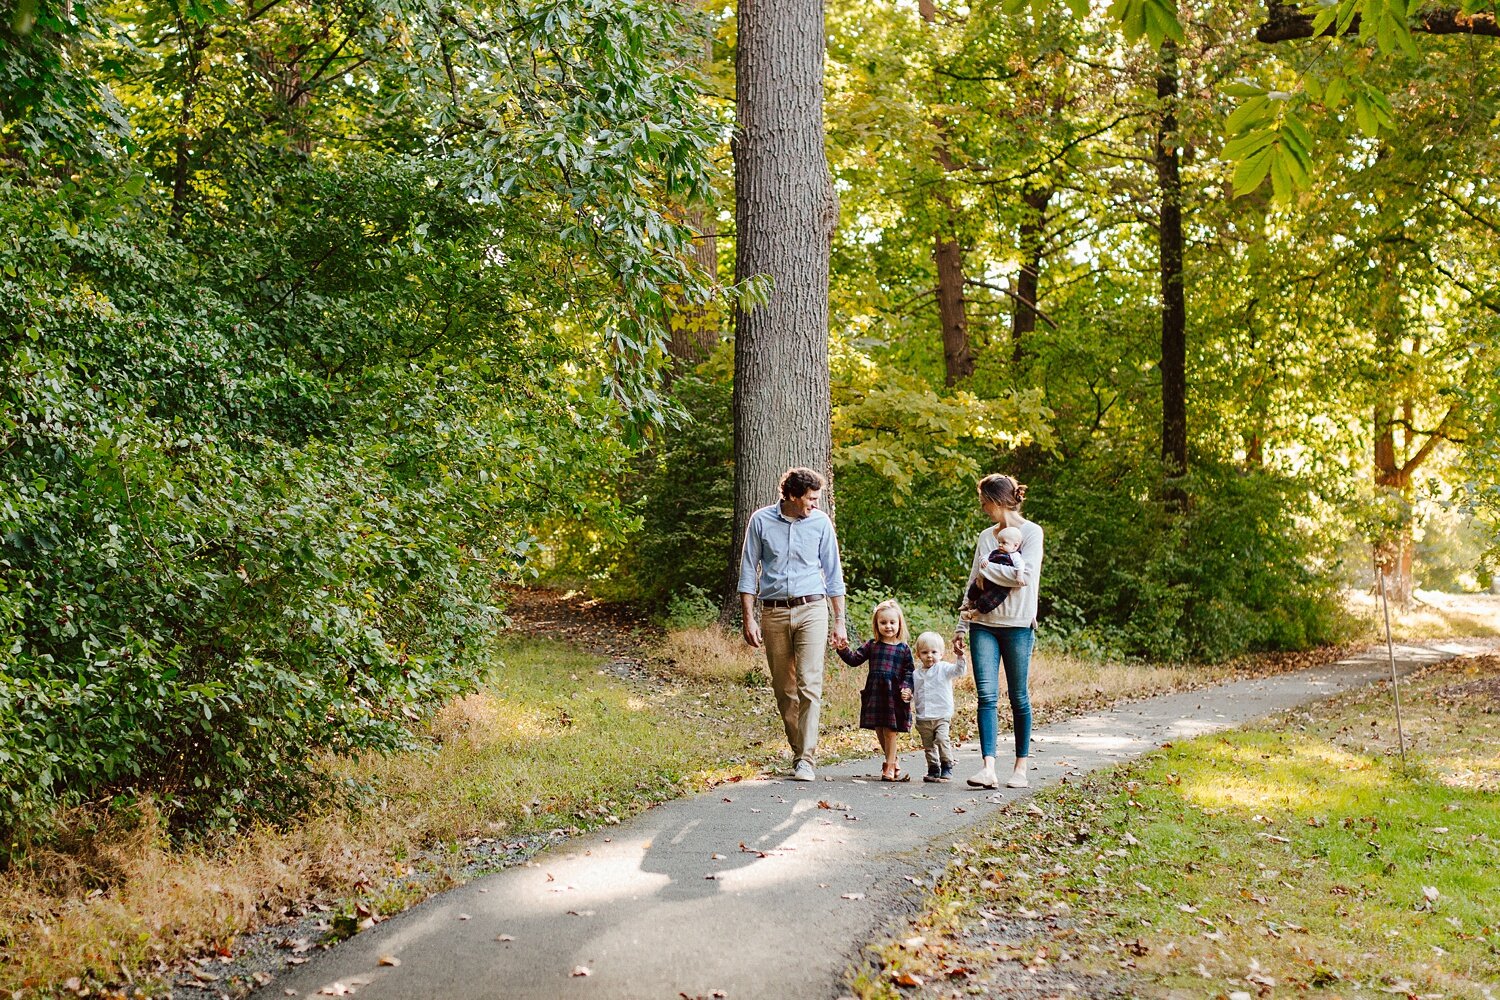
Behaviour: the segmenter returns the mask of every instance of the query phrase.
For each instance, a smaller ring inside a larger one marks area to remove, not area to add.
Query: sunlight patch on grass
[[[1495,760],[1493,731],[1481,704],[1443,698],[1456,677],[1500,677],[1500,657],[1476,657],[1416,674],[1404,696],[1409,720],[1424,736],[1407,769],[1369,731],[1385,715],[1388,692],[1371,687],[1253,729],[1185,741],[1131,764],[1088,776],[1080,785],[1045,790],[1034,798],[1041,817],[1018,805],[989,830],[954,847],[954,860],[912,926],[878,948],[884,974],[863,976],[861,997],[885,996],[897,971],[928,977],[957,962],[1001,983],[1014,961],[1071,977],[1105,977],[1127,995],[1157,997],[1279,995],[1328,988],[1330,996],[1433,995],[1493,1000],[1500,939],[1500,794],[1447,784],[1438,768],[1484,769]],[[1019,939],[976,929],[1026,913]],[[905,934],[924,942],[916,951],[899,944]]]

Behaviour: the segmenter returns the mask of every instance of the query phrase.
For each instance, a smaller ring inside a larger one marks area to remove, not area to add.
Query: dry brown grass
[[[350,886],[375,876],[372,862],[390,847],[366,830],[356,831],[335,814],[315,817],[291,832],[253,829],[222,850],[172,847],[163,839],[155,812],[146,804],[132,829],[104,827],[87,850],[38,852],[9,874],[0,888],[0,987],[32,996],[73,976],[102,982],[150,979],[164,972],[169,962],[185,955],[226,948],[238,934],[286,904]],[[99,884],[91,872],[79,880],[79,860],[102,855],[109,857],[108,879]]]
[[[1398,640],[1415,640],[1465,636],[1500,637],[1500,595],[1471,593],[1447,593],[1418,590],[1412,605],[1408,609],[1391,608],[1392,634]],[[1384,619],[1379,597],[1362,591],[1346,592],[1346,602],[1351,613],[1364,625],[1366,637],[1372,641],[1384,636]]]

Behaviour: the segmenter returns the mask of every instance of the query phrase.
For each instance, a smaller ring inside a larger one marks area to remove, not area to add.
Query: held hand
[[[831,643],[835,649],[849,649],[849,644],[846,625],[842,622],[836,622],[832,624],[831,633]]]
[[[965,655],[966,642],[965,637],[962,633],[955,633],[952,640],[952,645],[956,656],[961,657]]]
[[[912,690],[909,688],[901,688],[901,694],[902,700],[909,703],[912,699]]]
[[[744,641],[752,648],[760,648],[762,644],[762,638],[760,628],[757,622],[752,619],[747,619],[744,624],[743,629],[743,633]]]

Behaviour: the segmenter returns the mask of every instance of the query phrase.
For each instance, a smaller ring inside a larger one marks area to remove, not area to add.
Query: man
[[[738,586],[743,612],[743,638],[753,648],[765,648],[775,694],[793,756],[793,780],[814,781],[813,756],[817,742],[825,654],[831,628],[835,647],[848,646],[845,618],[845,589],[833,522],[817,507],[825,484],[821,475],[807,468],[791,468],[780,481],[781,502],[754,511],[747,523]],[[759,624],[754,613],[757,594],[764,608]]]

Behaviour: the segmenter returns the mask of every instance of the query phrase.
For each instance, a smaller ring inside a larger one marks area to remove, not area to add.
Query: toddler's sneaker
[[[927,783],[935,783],[941,781],[940,773],[937,768],[929,768],[923,780]]]
[[[939,780],[945,782],[951,781],[952,777],[952,768],[950,764],[941,768]]]

